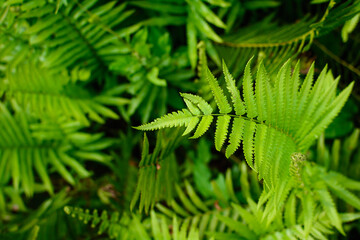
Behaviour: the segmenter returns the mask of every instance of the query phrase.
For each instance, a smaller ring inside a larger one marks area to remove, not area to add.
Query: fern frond
[[[287,59],[295,57],[299,53],[303,51],[304,47],[311,43],[316,31],[310,27],[316,20],[305,18],[296,23],[282,26],[279,26],[275,23],[271,22],[271,18],[268,17],[261,22],[252,25],[238,30],[235,34],[228,35],[223,37],[224,41],[223,43],[216,44],[216,48],[220,56],[225,59],[230,71],[232,72],[234,77],[238,78],[245,67],[248,59],[253,56],[260,62],[261,60],[272,76],[285,62]]]
[[[353,17],[360,11],[359,6],[357,1],[353,2],[343,2],[340,4],[329,4],[329,6],[322,16],[314,17],[307,17],[290,24],[280,26],[272,20],[273,16],[270,16],[259,22],[247,27],[239,29],[232,34],[222,36],[223,42],[217,43],[216,48],[220,57],[226,59],[226,63],[233,74],[236,78],[240,75],[244,68],[248,59],[254,56],[260,61],[264,59],[264,65],[269,71],[271,76],[281,67],[287,59],[294,58],[303,51],[309,49],[314,39],[326,34]]]
[[[215,134],[215,149],[220,150],[226,138],[231,117],[233,120],[232,129],[229,137],[229,144],[226,150],[227,157],[233,154],[243,140],[245,158],[249,166],[259,173],[259,179],[263,178],[268,186],[272,188],[290,177],[290,170],[291,156],[295,151],[305,152],[317,137],[339,112],[349,95],[353,86],[353,82],[335,98],[334,92],[338,81],[333,79],[332,75],[325,68],[312,89],[312,70],[307,76],[302,86],[298,86],[298,78],[299,72],[295,72],[291,75],[289,61],[280,69],[273,85],[269,82],[268,74],[261,63],[255,81],[255,91],[250,69],[251,59],[246,66],[242,86],[244,100],[246,107],[246,115],[230,114],[233,108],[228,101],[226,96],[214,77],[207,68],[205,73],[220,113],[216,114],[211,113],[211,108],[199,97],[183,94],[184,99],[195,104],[200,108],[200,104],[203,113],[199,114],[194,110],[184,110],[170,114],[149,123],[136,128],[140,130],[149,130],[160,129],[166,127],[187,126],[186,133],[195,128],[197,121],[192,119],[197,118],[201,119],[192,139],[199,137],[207,131],[213,119],[217,117],[217,124]],[[232,98],[239,96],[234,88],[234,84],[225,68],[227,87]],[[241,105],[241,99],[231,99],[238,112]],[[299,116],[303,122],[290,121],[289,116]],[[320,95],[320,89],[328,95]],[[279,196],[286,196],[281,192]],[[299,71],[299,66],[294,70]],[[315,112],[314,104],[317,108]],[[258,96],[259,100],[254,97]],[[261,112],[259,117],[258,111]]]
[[[111,239],[120,239],[131,240],[136,239],[130,233],[129,228],[133,222],[132,218],[128,214],[124,213],[120,216],[119,212],[114,211],[111,215],[105,209],[100,215],[96,209],[91,212],[89,209],[84,209],[76,207],[66,206],[64,208],[65,213],[69,215],[74,218],[76,218],[81,221],[85,224],[90,224],[92,228],[98,228],[98,234],[107,233]]]
[[[152,239],[163,240],[199,240],[199,231],[187,221],[180,224],[176,216],[174,216],[172,222],[168,222],[164,215],[157,214],[153,211],[150,212],[151,233],[147,231],[147,225],[145,221],[141,222],[138,216],[134,215],[131,216],[124,212],[120,215],[120,213],[115,211],[111,215],[104,209],[100,215],[96,209],[91,213],[89,209],[85,209],[75,207],[65,206],[64,209],[65,213],[81,221],[85,224],[89,224],[90,222],[92,228],[97,228],[99,234],[107,233],[110,239],[119,239],[130,240],[143,239],[148,240]],[[169,232],[170,224],[172,224],[171,228],[173,232]]]
[[[284,214],[284,221],[287,227],[289,227],[293,225],[296,225],[296,221],[297,217],[296,208],[297,201],[296,200],[295,193],[292,193],[287,200],[285,207]]]
[[[171,201],[170,205],[166,206],[160,204],[156,204],[157,210],[171,218],[177,217],[183,224],[187,223],[191,223],[191,227],[198,230],[200,238],[203,238],[207,231],[215,231],[223,229],[223,225],[219,216],[231,216],[236,219],[238,217],[232,213],[228,207],[215,211],[213,204],[209,204],[208,202],[201,199],[197,194],[193,188],[188,181],[184,181],[186,192],[179,186],[177,184],[176,190],[180,201]]]
[[[65,115],[70,119],[74,119],[86,125],[89,125],[89,118],[101,123],[105,121],[101,116],[117,119],[119,116],[112,110],[104,105],[120,106],[127,104],[129,100],[108,94],[93,96],[89,93],[79,89],[76,85],[69,83],[69,77],[57,74],[53,75],[31,63],[23,63],[17,67],[15,71],[9,69],[0,91],[2,94],[6,93],[5,99],[9,101],[16,100],[22,108],[29,108],[35,114],[39,116],[49,115]]]
[[[144,135],[143,150],[140,163],[139,164],[139,176],[136,188],[130,204],[130,209],[133,209],[140,197],[139,207],[140,213],[144,209],[147,214],[149,209],[153,207],[158,201],[163,200],[170,202],[174,194],[175,183],[177,182],[177,165],[174,151],[181,139],[180,131],[178,130],[174,132],[173,131],[171,137],[169,132],[159,132],[155,148],[153,153],[149,154],[149,143],[146,135]]]
[[[342,184],[333,179],[328,177],[324,177],[323,179],[330,190],[338,197],[342,199],[349,204],[359,210],[360,210],[360,200],[358,197],[342,186],[340,185]]]
[[[30,196],[33,194],[37,176],[39,177],[46,190],[52,195],[53,189],[48,170],[50,166],[64,178],[69,183],[74,185],[76,181],[73,172],[77,173],[79,177],[86,177],[91,174],[79,163],[79,159],[93,160],[103,162],[107,162],[110,157],[98,151],[108,147],[114,143],[106,140],[100,144],[102,135],[93,135],[80,132],[81,124],[75,125],[69,122],[60,117],[56,116],[58,123],[54,120],[40,124],[31,116],[14,103],[12,108],[14,112],[13,115],[4,104],[0,104],[1,114],[0,113],[1,138],[0,145],[1,151],[0,165],[5,167],[2,171],[6,169],[12,170],[3,174],[1,182],[7,185],[12,179],[12,184],[16,190],[23,189],[26,195]],[[48,138],[41,138],[45,134]]]
[[[228,230],[222,221],[223,217],[230,218],[233,220],[239,220],[239,214],[237,214],[231,206],[229,202],[239,202],[238,193],[233,186],[238,183],[232,177],[232,172],[229,168],[226,173],[226,180],[219,184],[225,184],[220,191],[217,181],[213,181],[212,185],[215,196],[214,196],[217,201],[212,200],[205,200],[199,196],[195,190],[187,180],[185,180],[183,185],[181,188],[178,184],[176,188],[178,199],[171,201],[171,203],[166,205],[160,204],[160,203],[156,205],[157,211],[171,218],[177,217],[182,224],[191,224],[191,227],[198,230],[200,239],[208,239],[204,236],[214,232],[223,232]],[[242,163],[240,186],[245,191],[246,186],[252,185],[255,189],[255,186],[259,186],[256,178],[248,179],[247,173],[248,174],[245,163]],[[217,202],[220,201],[220,207]],[[221,179],[223,175],[219,175]]]
[[[305,155],[297,153],[292,156],[292,174],[295,185],[288,190],[290,194],[284,206],[285,216],[285,222],[288,227],[301,223],[304,227],[303,235],[308,236],[312,235],[318,239],[326,239],[325,235],[331,233],[330,229],[334,227],[341,233],[345,234],[342,226],[343,222],[333,200],[333,196],[329,193],[331,192],[336,196],[342,199],[355,208],[359,208],[359,198],[342,186],[341,178],[331,173],[326,172],[325,168],[315,165],[306,164]],[[273,198],[270,198],[264,213],[276,207],[276,202],[283,202],[283,200],[273,201]],[[301,200],[301,204],[296,204],[298,198]],[[287,192],[278,190],[275,195],[278,195],[277,192]],[[296,220],[296,216],[302,219]],[[317,229],[314,233],[314,227]]]
[[[237,238],[246,239],[262,239],[266,240],[275,239],[314,239],[323,240],[327,239],[325,235],[332,233],[330,230],[330,222],[326,219],[320,219],[310,227],[308,236],[302,225],[295,223],[288,227],[284,227],[281,215],[277,215],[276,220],[267,225],[260,219],[263,213],[261,209],[246,209],[237,204],[233,204],[233,207],[240,216],[242,218],[238,220],[224,216],[217,216],[230,228],[231,232],[224,233],[220,232],[209,232],[209,236],[219,237],[219,239],[239,239]],[[260,229],[259,226],[263,226]]]
[[[21,34],[22,33],[20,29],[27,26],[27,23],[19,20],[18,27],[14,26],[7,28],[0,24],[0,72],[5,73],[7,69],[13,69],[20,63],[25,59],[30,56],[34,57],[39,55],[41,51],[40,47],[32,46],[28,45],[28,38]]]
[[[300,144],[298,144],[302,146],[302,149],[306,149],[311,146],[312,141],[310,141],[311,138],[318,137],[325,128],[326,125],[327,127],[339,112],[344,105],[351,92],[354,85],[354,81],[348,86],[332,101],[330,105],[327,106],[325,111],[327,111],[322,116],[317,119],[318,121],[316,127],[313,127],[308,133],[308,134]]]
[[[295,189],[291,186],[289,198],[287,192],[276,187],[273,193],[265,188],[256,206],[251,198],[247,198],[248,206],[246,207],[236,204],[232,204],[232,208],[238,213],[240,218],[235,218],[227,216],[216,216],[221,220],[230,228],[231,232],[229,230],[222,232],[209,232],[209,236],[217,236],[221,239],[228,237],[250,239],[314,239],[323,240],[328,239],[327,235],[333,234],[333,226],[343,234],[344,232],[341,224],[352,218],[347,219],[344,215],[339,213],[327,188],[332,189],[337,196],[343,195],[342,198],[353,206],[357,206],[354,194],[351,198],[349,192],[345,194],[345,189],[338,186],[342,183],[336,181],[332,173],[327,173],[321,166],[306,164],[304,170],[299,166],[300,173],[303,177],[304,185]],[[292,158],[296,161],[304,162],[304,155],[297,154]],[[279,212],[274,210],[279,202],[283,202],[287,202],[279,208]],[[284,200],[275,200],[277,195]],[[264,201],[269,201],[266,205],[264,209]],[[286,188],[287,182],[281,185]],[[284,196],[279,196],[279,192]],[[355,219],[357,214],[354,214]]]
[[[339,214],[334,203],[330,194],[327,190],[326,188],[322,189],[318,189],[316,192],[320,199],[320,202],[323,208],[328,216],[332,221],[332,224],[336,227],[338,231],[344,235],[345,235],[342,225],[342,222]]]
[[[169,233],[169,227],[167,221],[168,220],[164,217],[161,218],[161,224],[160,226],[159,220],[155,212],[153,210],[151,213],[151,226],[154,238],[156,239],[163,240],[199,240],[199,234],[197,229],[192,225],[189,226],[189,222],[185,222],[180,226],[176,217],[176,215],[173,219],[172,224],[173,229],[172,233],[173,234]]]
[[[61,71],[62,69],[76,66],[88,69],[93,72],[91,77],[100,76],[101,72],[99,69],[107,69],[107,65],[112,61],[125,52],[129,51],[129,48],[121,38],[120,34],[112,30],[127,18],[133,14],[134,10],[125,10],[126,3],[118,4],[114,1],[98,5],[98,1],[74,1],[58,9],[55,3],[48,3],[41,5],[35,5],[30,8],[25,8],[19,13],[19,17],[27,19],[30,25],[25,31],[25,34],[29,36],[29,41],[30,45],[41,46],[47,49],[43,62],[43,66],[57,72]],[[41,14],[42,18],[36,18]],[[57,14],[54,13],[57,9]]]

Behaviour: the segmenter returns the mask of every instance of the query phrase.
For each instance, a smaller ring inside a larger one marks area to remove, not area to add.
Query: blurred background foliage
[[[263,213],[253,205],[261,199],[263,184],[258,182],[256,174],[247,167],[241,154],[226,159],[224,154],[214,151],[211,134],[207,133],[201,140],[191,141],[181,136],[182,130],[169,130],[146,135],[132,128],[174,110],[185,107],[178,92],[190,92],[199,94],[209,101],[210,90],[201,75],[201,65],[205,61],[214,74],[220,73],[223,58],[239,85],[246,64],[253,55],[255,66],[262,60],[270,75],[276,74],[283,63],[289,59],[301,61],[301,74],[306,74],[312,62],[316,60],[315,75],[327,64],[335,77],[340,75],[339,92],[353,80],[355,85],[348,101],[342,111],[307,154],[310,161],[318,166],[323,177],[341,182],[358,198],[360,187],[360,145],[359,139],[360,75],[360,1],[311,0],[154,0],[150,1],[48,0],[0,0],[0,239],[173,239],[257,239],[260,235],[266,239],[287,239],[280,230],[285,227],[276,222],[263,228],[259,235],[236,236],[232,229],[240,226],[231,221],[243,218],[250,229],[258,227],[252,221]],[[334,200],[344,224],[345,237],[336,231],[325,231],[328,239],[360,239],[359,215],[353,204],[346,204],[339,197]],[[353,182],[334,177],[328,171],[334,171],[351,178]],[[331,223],[324,221],[324,226],[315,228],[314,232],[330,228]],[[309,179],[314,179],[315,173],[309,171]]]

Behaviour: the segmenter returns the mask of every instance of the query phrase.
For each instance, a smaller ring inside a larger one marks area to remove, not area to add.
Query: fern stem
[[[275,43],[237,43],[225,42],[219,43],[221,42],[215,42],[216,44],[230,47],[239,48],[266,48],[284,46],[289,45],[300,41],[305,39],[312,34],[314,34],[315,30],[316,29],[311,29],[311,30],[300,36],[295,38],[288,41],[281,42]]]
[[[94,58],[98,61],[101,67],[102,68],[107,69],[106,65],[105,63],[97,53],[96,49],[95,49],[82,33],[72,21],[64,14],[60,11],[59,13],[77,34],[85,44],[88,48],[92,54]]]
[[[358,76],[360,77],[360,70],[355,67],[351,64],[345,61],[336,55],[327,48],[324,45],[317,41],[314,41],[314,44],[321,50],[335,61],[340,64],[342,65],[354,73]]]
[[[116,37],[119,42],[124,45],[131,50],[132,56],[133,56],[139,60],[139,61],[145,69],[149,70],[150,69],[144,62],[141,56],[132,46],[132,45],[125,41],[114,31],[108,26],[102,23],[97,15],[94,14],[90,11],[84,8],[82,4],[77,1],[76,0],[76,4],[86,12],[91,19],[96,19],[98,24],[102,27],[103,30],[107,32]]]

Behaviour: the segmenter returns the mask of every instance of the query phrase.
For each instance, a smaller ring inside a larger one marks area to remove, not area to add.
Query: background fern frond
[[[69,183],[73,185],[77,182],[73,176],[73,171],[81,177],[86,177],[91,174],[79,163],[79,159],[100,161],[105,163],[109,160],[109,156],[99,152],[113,143],[99,144],[102,135],[97,136],[78,132],[81,127],[71,124],[66,125],[63,121],[59,127],[55,127],[56,122],[52,121],[50,125],[52,129],[41,125],[41,128],[36,127],[37,119],[32,117],[17,105],[13,104],[14,107],[9,109],[6,105],[1,104],[1,119],[2,131],[1,152],[2,180],[2,184],[8,184],[11,178],[14,188],[18,191],[22,188],[27,196],[32,196],[35,190],[35,183],[37,183],[37,175],[40,179],[44,187],[49,193],[53,194],[53,186],[50,179],[48,170],[50,166],[64,178]],[[42,138],[45,130],[48,134],[46,139]],[[13,114],[9,111],[13,110]],[[72,169],[70,172],[68,168]]]
[[[65,75],[53,75],[48,73],[42,69],[31,63],[24,63],[16,68],[16,70],[8,70],[1,89],[2,94],[6,93],[5,99],[9,101],[16,100],[21,107],[29,110],[38,116],[49,115],[62,115],[66,116],[70,119],[74,119],[86,125],[89,125],[89,118],[101,123],[105,122],[102,116],[118,119],[120,117],[112,110],[104,105],[121,106],[130,102],[126,99],[114,96],[115,92],[108,94],[95,95],[84,91],[79,91],[79,87],[71,83],[69,77]]]
[[[25,34],[29,36],[29,43],[32,45],[46,47],[46,52],[43,62],[43,66],[57,72],[61,71],[62,69],[77,66],[88,69],[92,72],[92,77],[101,77],[101,73],[100,69],[107,70],[107,65],[118,56],[127,51],[128,47],[118,36],[113,29],[130,16],[134,12],[131,10],[125,10],[126,4],[117,5],[115,1],[99,5],[96,1],[74,1],[58,9],[55,3],[50,3],[35,5],[30,8],[23,8],[18,17],[27,19],[31,22],[30,26],[25,30]],[[40,11],[42,14],[42,18],[35,18]],[[55,28],[50,23],[57,23]],[[121,17],[117,17],[120,13]]]
[[[174,152],[175,149],[181,140],[180,131],[172,132],[173,133],[160,131],[157,140],[153,154],[149,154],[149,143],[146,135],[144,135],[143,150],[141,160],[139,164],[139,176],[137,185],[129,208],[133,209],[139,198],[140,200],[139,207],[140,213],[144,209],[146,213],[154,206],[157,201],[164,200],[170,202],[174,195],[174,187],[178,177],[176,158]]]
[[[318,38],[326,34],[357,14],[360,10],[358,5],[358,1],[355,1],[352,6],[350,3],[332,4],[330,2],[328,8],[321,17],[304,17],[294,23],[281,25],[277,24],[272,21],[272,15],[255,24],[240,29],[234,33],[222,36],[224,42],[215,45],[220,57],[226,59],[226,64],[237,79],[245,67],[247,59],[253,56],[259,61],[264,60],[264,64],[272,76],[284,63],[287,59],[296,57],[300,53],[309,49],[314,39]]]

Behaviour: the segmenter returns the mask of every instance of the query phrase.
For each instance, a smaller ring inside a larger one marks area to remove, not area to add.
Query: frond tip
[[[185,109],[184,109],[177,112],[170,113],[160,118],[154,120],[153,122],[141,125],[142,126],[135,127],[133,128],[144,131],[157,130],[165,128],[179,127],[182,126],[188,126],[193,116],[189,110]]]

